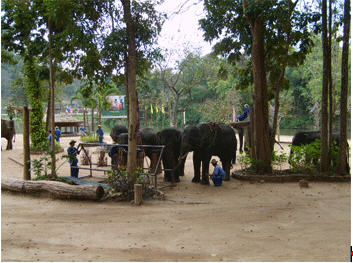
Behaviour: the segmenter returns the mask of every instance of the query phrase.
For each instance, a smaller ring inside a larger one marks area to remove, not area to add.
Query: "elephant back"
[[[145,128],[141,130],[142,144],[145,145],[157,145],[157,133],[154,129],[150,128]]]
[[[308,144],[309,144],[320,138],[320,131],[298,131],[294,136],[292,140],[292,145],[297,146]]]
[[[178,156],[180,153],[181,149],[182,137],[182,133],[179,129],[175,128],[166,128],[157,133],[157,138],[159,146],[160,145],[165,145],[167,149],[168,148],[172,148],[173,152]]]
[[[213,153],[216,154],[227,152],[233,156],[235,153],[237,144],[236,140],[235,133],[232,127],[228,125],[223,123],[208,122],[206,123],[200,123],[199,125],[200,129],[200,133],[203,138],[202,139],[203,142],[209,144],[208,148],[210,148]]]

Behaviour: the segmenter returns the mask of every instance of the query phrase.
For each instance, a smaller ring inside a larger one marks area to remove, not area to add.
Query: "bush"
[[[32,143],[30,147],[32,152],[48,152],[49,150],[49,141],[47,140],[41,143],[36,146],[35,147]],[[63,149],[60,144],[59,142],[55,141],[55,147],[56,153],[61,152]]]
[[[121,170],[120,169],[116,170],[112,170],[108,171],[108,174],[107,183],[110,187],[110,192],[114,194],[115,193],[122,193],[125,198],[131,201],[134,197],[134,183],[143,184],[143,193],[146,194],[149,190],[148,186],[150,185],[150,180],[148,176],[146,175],[141,175],[142,171],[138,169],[135,173],[135,176],[128,176],[125,170]],[[136,181],[134,182],[133,181],[136,177]]]
[[[292,153],[289,158],[289,162],[292,167],[295,171],[304,172],[311,172],[318,171],[320,167],[321,145],[320,139],[316,139],[313,143],[305,145],[297,146],[290,145]]]
[[[91,135],[87,135],[80,138],[81,141],[86,143],[90,143],[99,142],[99,138],[97,134],[89,134]]]

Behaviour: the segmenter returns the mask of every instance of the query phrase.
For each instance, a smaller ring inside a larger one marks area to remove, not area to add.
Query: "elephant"
[[[117,143],[119,134],[124,133],[128,133],[128,131],[127,127],[120,125],[115,125],[112,129],[110,135],[114,142]]]
[[[150,128],[145,128],[141,130],[140,129],[141,137],[141,144],[144,145],[158,145],[156,133],[156,131]],[[152,148],[144,148],[144,151],[147,157],[151,160],[150,169],[154,170],[156,165],[155,161],[153,158],[153,154],[156,150]],[[116,143],[121,144],[128,144],[128,133],[120,133],[117,137],[116,135],[117,140]],[[112,136],[111,134],[112,138],[114,135]]]
[[[7,144],[6,150],[10,150],[14,148],[13,147],[12,141],[16,133],[15,131],[15,127],[14,122],[11,117],[10,120],[1,119],[1,136],[2,138],[6,138],[8,143]]]
[[[299,131],[293,136],[291,145],[296,146],[306,145],[312,143],[317,139],[321,139],[321,132],[319,131]],[[339,134],[334,133],[332,136],[333,141],[334,145],[339,146],[341,140]],[[293,153],[293,151],[291,148],[289,158],[289,163],[291,164],[290,160]],[[347,159],[347,169],[346,167],[347,172],[349,172],[349,163]],[[312,160],[314,164],[316,164],[318,160]],[[348,158],[349,154],[348,152],[347,154],[347,158]],[[346,142],[347,144],[348,146],[348,142]]]
[[[163,164],[164,169],[168,169],[169,171],[164,170],[164,181],[172,182],[173,185],[175,181],[176,182],[181,182],[179,177],[184,175],[185,158],[179,165],[178,159],[179,159],[181,148],[182,132],[176,128],[165,128],[157,133],[157,140],[159,145],[165,145],[162,158]]]
[[[202,184],[209,185],[209,179],[208,174],[209,170],[209,163],[212,156],[215,155],[219,157],[222,163],[222,166],[226,173],[225,180],[230,180],[231,159],[236,155],[237,142],[234,131],[231,127],[223,123],[206,122],[193,126],[189,126],[185,127],[182,136],[181,156],[180,159],[185,159],[188,152],[193,151],[194,176],[191,182],[199,182]],[[200,181],[200,168],[202,162],[202,178]]]

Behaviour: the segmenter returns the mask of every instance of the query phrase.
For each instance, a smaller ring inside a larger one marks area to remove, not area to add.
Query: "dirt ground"
[[[207,186],[191,183],[193,174],[192,155],[189,154],[186,165],[185,176],[175,188],[164,188],[166,200],[145,200],[142,206],[136,207],[126,202],[112,202],[68,201],[3,192],[1,196],[1,261],[8,261],[350,261],[351,216],[351,185],[347,183],[333,183],[311,182],[310,187],[301,189],[297,183],[259,183],[253,184],[232,179],[221,187]],[[1,172],[3,178],[22,178],[22,167],[8,158],[23,162],[22,136],[17,134],[14,150],[1,152]],[[69,175],[69,164],[60,158],[58,165],[64,162],[63,166],[57,171],[60,176]],[[71,138],[63,138],[61,144],[66,149]],[[2,138],[2,149],[6,148],[6,140]],[[290,137],[282,137],[281,141],[291,141]],[[106,135],[105,140],[110,143],[110,137]],[[238,163],[233,169],[241,169]],[[89,173],[80,171],[80,176]],[[288,152],[287,144],[283,145]]]

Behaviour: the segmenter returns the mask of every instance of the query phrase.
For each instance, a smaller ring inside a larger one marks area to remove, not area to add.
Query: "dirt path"
[[[186,174],[176,188],[165,188],[166,201],[146,200],[142,207],[134,207],[128,203],[73,201],[65,201],[2,192],[2,245],[1,261],[7,261],[345,261],[349,260],[351,200],[350,195],[350,183],[310,183],[310,189],[300,189],[297,183],[275,184],[253,184],[232,179],[221,187],[205,186],[191,183],[193,172],[191,155],[186,163]],[[1,169],[3,177],[22,178],[22,167],[7,158],[11,157],[22,162],[21,137],[17,135],[15,149],[11,151],[2,151],[2,165]],[[59,175],[67,175],[70,168],[67,163],[59,171]],[[70,138],[64,138],[62,144],[65,148]],[[6,142],[2,141],[3,149]],[[234,169],[240,169],[237,164]]]

